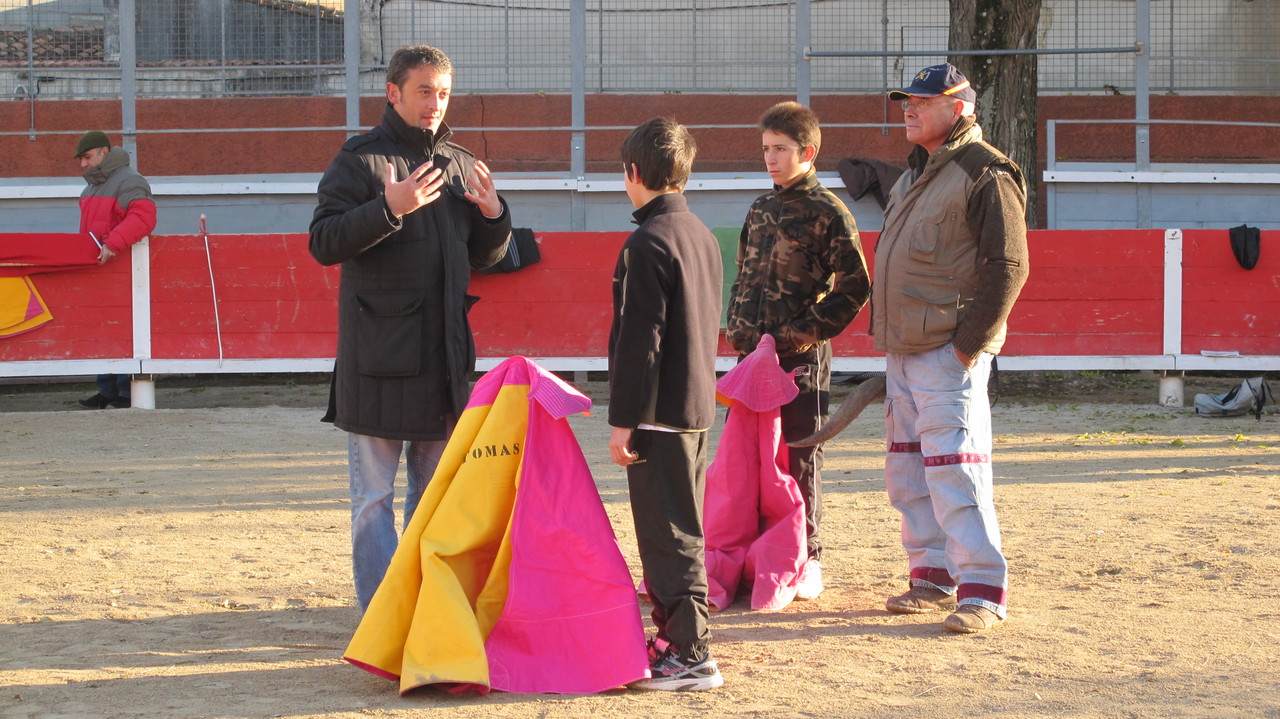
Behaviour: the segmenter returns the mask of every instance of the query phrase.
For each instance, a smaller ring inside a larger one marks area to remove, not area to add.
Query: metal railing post
[[[888,136],[890,132],[889,127],[889,116],[890,106],[888,98],[888,92],[890,88],[889,77],[889,33],[888,0],[882,0],[881,9],[881,50],[887,54],[880,58],[881,64],[882,121],[884,125],[881,129],[881,136]]]
[[[1164,234],[1163,279],[1162,299],[1163,297],[1162,354],[1176,358],[1183,353],[1182,338],[1184,328],[1183,305],[1183,263],[1184,243],[1181,229],[1167,229]],[[1160,383],[1160,405],[1180,408],[1184,402],[1183,381],[1184,371],[1162,371]]]
[[[585,126],[586,38],[586,0],[570,0],[571,88],[571,137],[570,172],[572,177],[579,181],[585,180],[586,168]],[[573,230],[583,230],[586,226],[586,202],[583,193],[574,191],[571,196],[571,225]]]
[[[135,0],[120,0],[119,7],[120,64],[122,135],[122,145],[128,151],[136,167],[138,161],[136,144],[137,136],[137,56],[136,27],[137,17]]]
[[[1139,171],[1149,170],[1151,166],[1150,129],[1150,75],[1151,5],[1150,0],[1135,0],[1135,42],[1140,48],[1134,59],[1135,79],[1135,169]],[[1148,228],[1152,223],[1151,185],[1144,184],[1137,187],[1137,228]]]
[[[795,69],[797,102],[808,107],[810,101],[811,88],[810,59],[809,55],[811,40],[811,0],[796,0],[796,42]]]
[[[39,90],[39,81],[35,72],[34,59],[34,7],[33,0],[28,0],[27,5],[27,72],[26,85],[20,85],[15,90],[15,96],[18,90],[22,90],[25,98],[28,103],[29,115],[28,141],[36,141],[35,112],[35,97]]]
[[[1050,119],[1046,123],[1046,161],[1045,174],[1049,173],[1056,169],[1057,164],[1056,143],[1057,120]],[[1046,202],[1047,215],[1045,228],[1055,230],[1057,221],[1057,212],[1056,208],[1057,196],[1056,183],[1052,182],[1045,183],[1047,193]]]
[[[138,372],[131,372],[132,406],[145,409],[155,409],[154,376],[149,373],[141,374],[143,366],[152,356],[152,307],[149,247],[149,237],[145,237],[131,247],[131,300],[133,359],[138,362]]]
[[[361,19],[361,0],[344,0],[344,22],[343,27],[344,39],[345,95],[345,121],[348,138],[360,131],[360,88],[359,67],[362,54],[360,25]]]

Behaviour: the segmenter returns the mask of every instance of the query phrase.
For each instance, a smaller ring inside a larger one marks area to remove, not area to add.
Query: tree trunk
[[[381,33],[383,6],[386,0],[361,0],[360,5],[360,64],[365,65],[375,65],[385,63],[389,58],[384,58],[383,43]]]
[[[968,77],[977,94],[977,115],[986,140],[1014,160],[1024,171],[1028,186],[1027,227],[1038,227],[1039,176],[1037,158],[1037,55],[966,55],[953,57],[949,60]],[[949,0],[950,10],[949,47],[956,50],[1032,49],[1037,47],[1037,30],[1042,0]]]

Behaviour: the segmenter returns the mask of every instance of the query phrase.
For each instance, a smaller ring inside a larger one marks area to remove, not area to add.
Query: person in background
[[[715,385],[723,268],[716,238],[690,210],[683,193],[697,149],[686,128],[673,120],[658,117],[630,132],[621,149],[625,186],[638,228],[626,239],[617,261],[613,282],[613,318],[608,348],[610,396],[608,423],[613,427],[609,442],[611,460],[626,468],[638,548],[657,636],[651,643],[651,677],[632,683],[633,688],[660,690],[706,690],[724,683],[710,652],[703,510],[708,450],[708,431],[716,416]]]
[[[157,211],[147,180],[132,168],[129,153],[121,147],[112,147],[106,133],[96,130],[85,133],[78,142],[74,158],[78,163],[87,185],[80,197],[80,232],[90,234],[99,246],[99,266],[153,232],[157,221]],[[126,408],[131,405],[130,375],[100,374],[97,378],[97,394],[77,401],[80,406],[91,409]]]
[[[759,121],[765,164],[775,187],[752,203],[741,233],[737,261],[738,275],[733,285],[727,315],[727,341],[741,358],[751,353],[765,333],[775,338],[781,368],[795,372],[799,395],[781,408],[782,436],[786,443],[802,439],[815,432],[827,416],[832,353],[829,340],[844,330],[868,301],[870,281],[855,222],[845,205],[817,180],[814,164],[822,141],[817,115],[799,103],[783,101],[765,112]],[[805,506],[808,558],[797,581],[797,599],[815,599],[825,590],[820,561],[823,550],[821,537],[822,495],[820,471],[824,457],[820,446],[789,448],[789,472],[796,480]]]
[[[916,145],[909,159],[910,168],[892,187],[876,252],[872,323],[876,348],[886,352],[886,486],[891,503],[902,515],[902,541],[910,563],[909,591],[885,601],[890,613],[915,613],[954,610],[942,623],[947,630],[969,634],[994,627],[1006,618],[1007,570],[993,501],[991,416],[987,385],[993,357],[1004,343],[1007,318],[1029,273],[1025,219],[1026,187],[1020,167],[986,142],[974,115],[976,94],[966,77],[950,63],[921,69],[909,86],[888,94],[902,104],[906,138]]]
[[[455,142],[444,119],[451,95],[454,66],[441,50],[428,46],[401,47],[388,62],[386,89],[387,103],[380,126],[346,141],[318,185],[318,203],[310,227],[309,252],[323,265],[341,264],[338,300],[338,342],[328,410],[323,419],[347,431],[352,523],[353,571],[358,604],[363,612],[382,580],[398,542],[393,506],[394,485],[402,455],[406,457],[408,482],[402,524],[407,526],[469,396],[468,374],[475,368],[475,347],[466,312],[476,299],[467,294],[471,270],[491,266],[503,258],[511,230],[511,213],[497,193],[488,167]]]

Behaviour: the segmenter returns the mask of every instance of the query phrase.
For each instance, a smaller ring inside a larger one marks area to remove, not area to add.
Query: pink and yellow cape
[[[647,676],[648,664],[641,617],[631,578],[587,464],[566,417],[590,410],[590,399],[525,357],[512,357],[480,378],[387,571],[343,657],[348,661],[377,675],[399,680],[401,693],[432,683],[449,690],[570,693],[593,693],[615,688]]]

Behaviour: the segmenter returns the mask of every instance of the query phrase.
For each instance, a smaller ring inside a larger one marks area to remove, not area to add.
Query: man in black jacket
[[[341,264],[338,343],[328,411],[324,419],[349,432],[349,469],[352,506],[353,570],[360,609],[367,607],[398,544],[393,512],[394,482],[402,454],[406,454],[408,481],[403,522],[407,525],[469,395],[467,374],[474,369],[475,347],[466,312],[475,299],[467,295],[470,271],[495,264],[503,257],[511,227],[509,208],[496,192],[489,168],[462,147],[449,141],[451,133],[443,121],[451,92],[452,64],[442,51],[425,45],[398,49],[387,66],[387,104],[380,126],[347,141],[326,171],[318,187],[319,202],[310,227],[310,252],[323,265]]]

